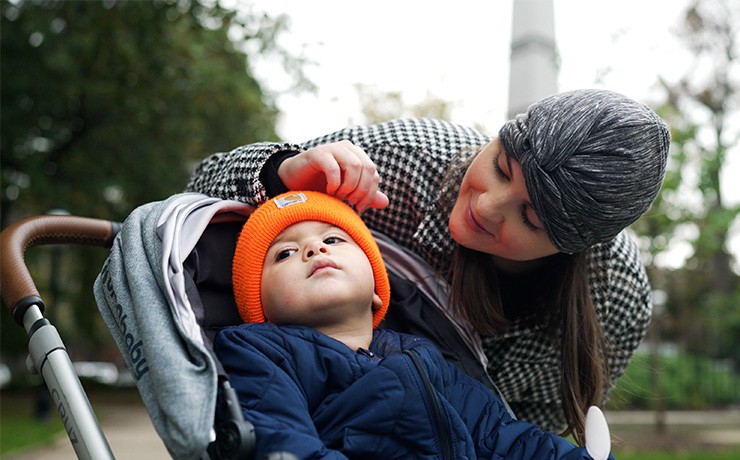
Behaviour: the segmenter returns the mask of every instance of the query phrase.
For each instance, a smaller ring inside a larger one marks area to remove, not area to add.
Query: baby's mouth
[[[323,258],[315,261],[311,266],[310,271],[308,276],[309,278],[317,272],[321,271],[325,269],[338,269],[337,265],[334,262],[327,258]]]

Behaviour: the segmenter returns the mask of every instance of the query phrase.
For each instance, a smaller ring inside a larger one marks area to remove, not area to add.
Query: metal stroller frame
[[[41,216],[22,220],[6,228],[0,235],[0,249],[2,253],[2,263],[0,267],[0,285],[2,289],[2,297],[16,322],[25,328],[29,338],[29,369],[40,374],[46,383],[54,403],[58,409],[66,431],[78,457],[84,459],[112,459],[113,455],[56,328],[43,315],[45,305],[38,292],[24,261],[24,251],[33,246],[45,244],[85,244],[109,247],[118,231],[118,226],[111,222],[100,220],[66,216]]]
[[[113,454],[74,368],[58,331],[44,315],[45,305],[24,262],[24,252],[34,246],[50,244],[81,244],[110,248],[121,227],[119,223],[83,217],[49,215],[27,218],[9,226],[0,233],[0,250],[2,254],[2,263],[0,267],[0,285],[2,289],[2,297],[14,320],[26,330],[29,338],[29,355],[27,364],[30,370],[41,375],[47,386],[76,455],[81,459],[114,459]],[[225,379],[219,382],[221,389],[219,395],[228,419],[216,427],[216,439],[208,448],[209,455],[215,459],[246,458],[252,450],[254,435],[250,424],[244,421],[236,394]]]

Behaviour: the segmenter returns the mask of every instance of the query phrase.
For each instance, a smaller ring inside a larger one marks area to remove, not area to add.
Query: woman
[[[286,190],[309,189],[324,191],[355,204],[369,228],[386,234],[427,261],[447,277],[455,311],[479,333],[488,360],[487,370],[518,416],[550,430],[565,429],[581,439],[586,408],[602,404],[645,334],[651,313],[650,288],[637,249],[623,230],[647,210],[661,188],[670,140],[667,125],[649,108],[617,93],[601,90],[580,90],[554,95],[532,105],[526,113],[504,124],[494,140],[474,130],[445,122],[422,119],[397,120],[377,125],[351,127],[300,145],[260,143],[213,155],[202,162],[187,189],[255,204]]]

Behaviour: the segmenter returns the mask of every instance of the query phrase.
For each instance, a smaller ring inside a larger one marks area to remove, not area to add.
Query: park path
[[[640,411],[618,412],[607,412],[606,416],[611,429],[614,440],[613,446],[621,450],[635,450],[639,451],[654,450],[689,450],[700,451],[704,449],[734,448],[740,450],[740,409],[717,411],[672,411],[666,413],[666,432],[664,436],[656,436],[654,429],[655,415],[651,412]],[[104,415],[102,427],[116,459],[121,460],[164,460],[170,458],[162,442],[156,433],[149,417],[141,404],[116,404],[101,404],[98,408]],[[5,456],[4,460],[73,460],[77,458],[68,439],[64,437],[55,441],[52,445],[21,454]]]
[[[148,415],[141,404],[123,404],[119,403],[109,405],[99,404],[94,406],[104,417],[101,426],[108,441],[114,456],[118,460],[165,460],[171,458],[154,428]],[[68,438],[64,436],[57,439],[50,445],[20,454],[4,456],[4,460],[76,460],[77,457]]]

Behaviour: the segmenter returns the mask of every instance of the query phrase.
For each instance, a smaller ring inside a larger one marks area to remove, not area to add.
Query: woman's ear
[[[372,300],[372,304],[373,310],[381,309],[382,305],[382,301],[378,294],[374,292]]]

